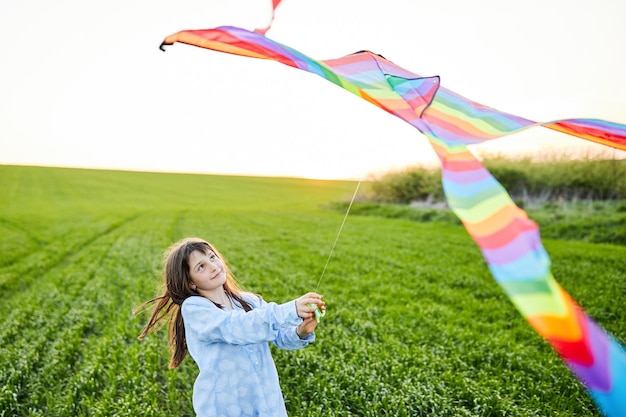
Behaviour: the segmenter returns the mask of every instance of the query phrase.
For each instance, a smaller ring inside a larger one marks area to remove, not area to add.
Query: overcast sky
[[[272,62],[232,56],[179,44],[162,51],[157,48],[164,37],[180,30],[232,25],[250,29],[267,25],[271,0],[136,0],[130,1],[16,0],[0,2],[0,163],[163,171],[329,178],[360,178],[373,173],[420,163],[432,164],[437,161],[425,138],[409,125],[316,76]],[[537,121],[590,116],[626,124],[626,2],[622,0],[536,0],[514,1],[490,0],[283,0],[268,36],[316,59],[336,58],[363,49],[371,50],[420,75],[440,75],[442,85],[480,103]],[[572,152],[588,145],[586,141],[540,128],[493,141],[492,149],[478,148],[476,152]],[[626,153],[609,151],[622,158]]]

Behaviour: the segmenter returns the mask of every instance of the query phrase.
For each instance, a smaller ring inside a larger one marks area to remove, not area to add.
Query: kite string
[[[321,274],[314,291],[317,292],[318,289],[323,278],[332,256],[338,241],[347,218],[358,191],[362,181],[359,180],[353,194],[347,209],[332,246],[324,267]]]

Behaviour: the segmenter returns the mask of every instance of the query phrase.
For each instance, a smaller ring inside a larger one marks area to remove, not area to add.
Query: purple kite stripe
[[[484,168],[481,169],[469,171],[457,172],[458,171],[444,170],[442,172],[442,178],[451,182],[458,184],[469,184],[480,181],[484,180],[493,176]]]
[[[527,230],[529,231],[522,232],[514,239],[502,247],[495,249],[483,249],[481,250],[487,262],[496,265],[503,265],[514,261],[532,251],[543,250],[538,230]]]
[[[609,345],[608,335],[592,320],[586,315],[578,314],[583,317],[583,332],[588,334],[580,336],[590,344],[594,362],[591,366],[587,366],[578,364],[571,360],[567,360],[566,363],[578,377],[589,389],[607,392],[611,390],[610,380]]]

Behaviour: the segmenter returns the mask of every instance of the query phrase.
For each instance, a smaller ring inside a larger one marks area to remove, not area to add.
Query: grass
[[[587,201],[567,202],[567,201],[547,203],[541,207],[528,209],[529,216],[541,225],[542,236],[564,239],[600,243],[608,243],[626,246],[626,200],[618,200],[616,201]]]
[[[220,249],[245,287],[273,301],[288,301],[315,287],[344,214],[326,209],[328,203],[349,197],[355,186],[349,182],[165,174],[0,166],[0,340],[0,416],[192,416],[191,393],[197,369],[189,357],[178,370],[167,370],[169,356],[164,331],[139,342],[135,339],[147,317],[131,315],[132,307],[156,294],[163,251],[174,241],[186,236],[206,237]],[[318,329],[316,344],[296,352],[273,351],[290,416],[599,416],[589,396],[547,344],[530,328],[492,279],[476,246],[460,226],[444,223],[427,223],[377,217],[349,216],[319,290],[325,297],[329,311]],[[626,248],[615,245],[545,239],[557,280],[598,322],[622,342],[626,342],[626,313],[617,301],[626,297]]]

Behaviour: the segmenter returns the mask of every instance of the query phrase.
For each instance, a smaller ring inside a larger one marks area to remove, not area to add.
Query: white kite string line
[[[317,291],[328,266],[341,233],[349,213],[358,191],[361,183],[359,180],[356,187],[349,204],[337,234],[334,242],[331,249],[325,265],[322,271],[321,275],[315,288],[315,292]]]

